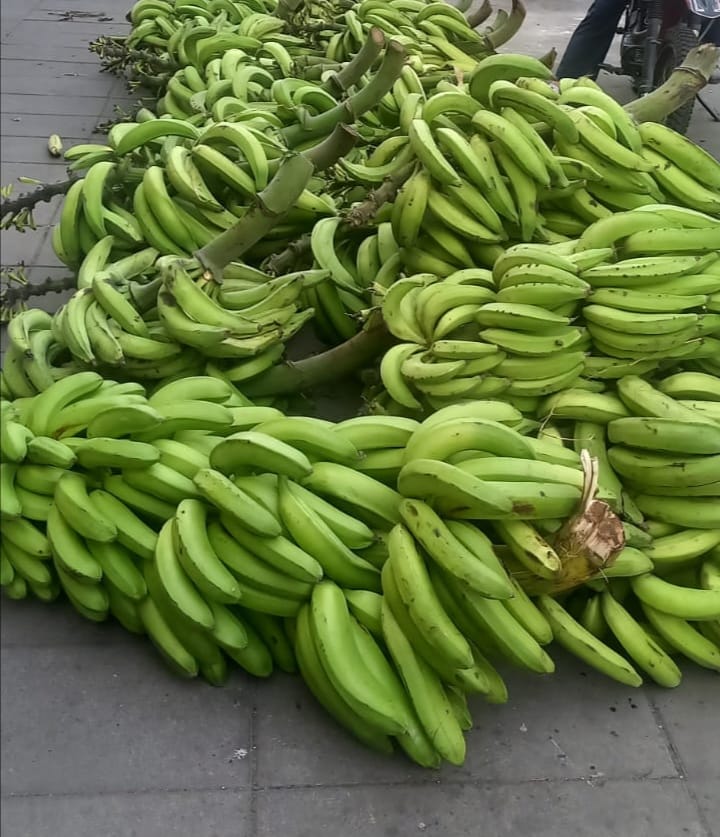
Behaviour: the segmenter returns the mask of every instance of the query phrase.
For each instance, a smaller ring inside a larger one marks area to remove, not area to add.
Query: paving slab
[[[50,42],[42,44],[41,57],[43,61],[39,63],[55,61],[70,64],[77,64],[82,63],[91,64],[97,67],[98,63],[97,57],[89,51],[87,43],[74,47],[70,47]],[[39,50],[29,53],[26,45],[14,43],[3,43],[2,54],[5,59],[21,60],[31,62],[37,62]]]
[[[0,609],[2,653],[2,798],[0,825],[3,837],[313,837],[480,837],[720,837],[720,736],[717,710],[718,676],[683,663],[685,681],[677,691],[625,689],[555,652],[559,672],[549,679],[508,671],[511,700],[504,708],[473,701],[474,729],[468,733],[468,758],[464,767],[425,772],[400,757],[388,758],[367,751],[329,720],[298,678],[278,677],[256,683],[237,671],[223,690],[171,675],[147,640],[129,635],[116,625],[88,623],[61,601],[52,605],[4,600]],[[65,179],[64,165],[49,158],[44,146],[50,133],[60,133],[65,143],[102,141],[94,125],[139,102],[121,79],[102,73],[87,43],[101,35],[126,31],[125,6],[98,0],[4,1],[2,8],[1,184],[24,174],[49,182]],[[554,47],[561,51],[590,0],[535,0],[522,30],[506,49],[540,55]],[[31,282],[67,274],[52,252],[49,227],[61,202],[57,199],[36,213],[43,228],[34,234],[2,233],[2,264],[27,263]],[[336,388],[306,407],[339,419],[356,411],[357,402],[348,388]],[[720,156],[720,128],[697,106],[689,135]],[[624,102],[633,97],[628,80],[602,73],[599,82]],[[52,311],[67,293],[36,300]],[[720,109],[720,86],[702,94]]]
[[[60,97],[67,96],[79,97],[108,95],[106,79],[98,75],[91,65],[78,65],[75,71],[64,65],[55,65],[52,71],[48,73],[39,72],[23,73],[22,69],[27,67],[36,69],[33,63],[13,61],[13,68],[4,75],[4,94],[24,95],[33,101],[41,89],[41,99],[50,96]]]
[[[223,689],[216,689],[199,680],[185,681],[168,671],[146,639],[120,646],[94,643],[83,646],[15,647],[2,649],[2,782],[4,794],[84,793],[152,790],[212,790],[249,788],[251,780],[250,742],[254,682],[237,670]]]
[[[514,671],[505,673],[511,700],[504,706],[489,705],[476,698],[470,702],[475,727],[467,733],[467,759],[462,768],[442,767],[442,780],[529,781],[556,778],[618,778],[671,777],[679,775],[668,746],[659,730],[647,697],[640,691],[629,689],[584,669],[579,663],[552,652],[561,662],[560,672],[547,678]],[[353,741],[347,733],[338,734],[337,726],[317,704],[303,684],[294,679],[284,678],[258,685],[258,696],[262,711],[257,715],[258,762],[258,784],[262,787],[293,785],[358,784],[365,782],[401,782],[429,774],[411,765],[400,755],[393,759],[361,748],[354,759],[347,759],[347,748]]]
[[[95,623],[83,618],[62,599],[48,604],[29,599],[19,605],[4,598],[0,604],[0,636],[2,649],[42,647],[81,646],[96,644],[103,646],[110,646],[120,643],[135,643],[139,640],[113,620],[101,623]],[[122,650],[112,653],[123,654]]]
[[[49,133],[41,132],[40,127],[36,128],[38,134],[28,135],[8,135],[3,138],[3,160],[5,164],[18,164],[32,176],[31,167],[38,164],[54,169],[53,178],[58,181],[66,178],[67,162],[61,157],[54,158],[49,154],[47,146],[50,133],[60,133],[52,130],[53,126],[53,120],[46,120],[46,127],[52,128]],[[76,135],[62,135],[62,141],[65,149],[78,144],[88,142],[77,130]]]
[[[30,43],[41,44],[47,41],[62,45],[73,46],[83,46],[103,35],[114,34],[125,29],[128,25],[122,19],[122,15],[116,15],[111,21],[105,22],[93,19],[76,18],[66,22],[61,19],[35,20],[25,19],[17,26],[13,30],[6,40],[11,43]]]
[[[38,230],[22,232],[12,229],[3,232],[2,249],[2,265],[12,266],[20,264],[41,264],[38,260],[39,255],[50,232],[50,225],[54,216],[54,211],[49,219],[44,224],[38,224]],[[45,262],[50,264],[57,265],[58,261],[53,252],[50,256],[44,256]]]
[[[97,119],[95,115],[76,115],[58,114],[50,121],[46,115],[30,114],[10,114],[4,111],[0,117],[0,130],[4,138],[16,136],[29,137],[47,137],[46,133],[49,125],[62,137],[65,148],[69,147],[68,137],[75,136],[81,138],[83,142],[93,141],[102,142],[105,136],[99,133],[95,134]],[[4,152],[2,159],[6,159]]]
[[[3,799],[0,820],[3,835],[10,837],[133,837],[246,837],[251,837],[250,822],[250,793],[239,791],[202,792],[181,790],[169,793],[155,792],[129,794],[11,797]]]
[[[657,707],[659,720],[662,724],[687,776],[692,779],[718,781],[718,796],[720,796],[720,676],[688,665],[683,667],[684,675],[682,685],[676,690],[652,689],[651,701]]]
[[[710,837],[720,837],[720,780],[710,780],[706,781],[693,781],[689,782],[689,789],[699,806],[701,814],[705,821]]]
[[[708,837],[708,831],[696,811],[693,801],[680,781],[662,780],[655,782],[620,781],[595,784],[583,781],[561,782],[552,781],[500,786],[444,783],[435,785],[418,785],[274,790],[258,794],[258,837],[443,837],[477,837],[484,835],[495,837],[560,837]]]
[[[101,95],[84,96],[73,93],[60,97],[39,92],[43,88],[38,80],[34,95],[24,95],[17,93],[2,93],[2,109],[4,113],[44,115],[96,116],[103,111],[109,94],[107,90]],[[48,120],[47,124],[52,134],[52,120]]]

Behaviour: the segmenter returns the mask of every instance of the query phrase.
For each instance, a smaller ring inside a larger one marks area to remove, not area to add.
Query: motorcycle
[[[705,31],[720,15],[720,0],[631,0],[625,13],[624,22],[618,31],[621,35],[620,54],[620,68],[603,64],[603,69],[612,73],[630,76],[636,93],[641,96],[653,91],[666,80],[675,68],[681,65],[688,52],[699,45]],[[665,123],[680,133],[685,133],[689,125],[695,102],[691,100],[669,116]],[[699,101],[715,121],[720,121],[720,115],[698,95]]]

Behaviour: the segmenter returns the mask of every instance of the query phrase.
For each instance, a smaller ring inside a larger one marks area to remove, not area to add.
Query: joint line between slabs
[[[273,786],[231,785],[200,788],[185,787],[179,788],[150,788],[126,790],[74,791],[55,792],[51,791],[12,792],[0,794],[0,800],[21,799],[71,797],[84,798],[114,796],[139,796],[153,794],[178,794],[183,793],[202,794],[247,792],[251,794],[251,824],[256,820],[256,799],[258,794],[270,791],[282,791],[293,790],[300,791],[335,790],[385,787],[398,788],[422,788],[430,785],[451,787],[484,788],[493,788],[522,787],[530,785],[553,784],[586,784],[592,781],[584,777],[575,777],[564,779],[541,778],[516,781],[499,781],[441,778],[434,775],[425,780],[319,784],[294,784]],[[680,776],[645,777],[641,776],[625,778],[603,779],[603,785],[610,785],[622,782],[634,784],[646,783],[655,784],[663,782],[685,782]],[[251,837],[255,837],[256,832],[250,830]],[[709,830],[708,837],[713,837]]]
[[[419,788],[435,785],[451,787],[488,788],[502,788],[549,784],[585,784],[594,785],[595,781],[588,777],[552,778],[548,777],[519,780],[497,780],[442,777],[432,773],[426,779],[367,782],[290,784],[257,786],[258,792],[293,790],[306,791],[326,789],[330,790],[387,787],[396,787]],[[634,784],[642,783],[683,782],[682,778],[676,775],[651,777],[641,776],[604,778],[601,784],[605,785],[623,782]]]
[[[708,819],[701,806],[698,798],[688,780],[685,765],[679,750],[671,734],[661,710],[651,695],[647,695],[653,717],[666,743],[671,760],[695,808],[700,823],[706,833],[706,837],[713,837],[713,833]]]
[[[258,727],[257,721],[258,709],[258,685],[256,681],[253,684],[253,693],[252,706],[250,720],[250,743],[249,741],[251,763],[250,766],[250,800],[249,823],[249,833],[250,837],[256,837],[258,830],[258,793],[261,790],[258,785],[258,775],[259,771],[257,739]]]
[[[128,797],[151,795],[200,794],[228,793],[233,794],[250,792],[250,786],[240,785],[242,786],[227,786],[204,788],[190,788],[186,787],[172,788],[155,788],[124,790],[82,791],[84,790],[57,792],[28,792],[4,793],[0,796],[0,800],[25,799],[65,798],[99,798],[111,796]]]

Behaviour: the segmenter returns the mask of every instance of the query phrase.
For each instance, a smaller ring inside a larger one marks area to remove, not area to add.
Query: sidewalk
[[[468,734],[468,758],[463,768],[424,772],[403,759],[377,756],[346,736],[318,707],[299,679],[280,675],[259,683],[236,669],[226,687],[217,690],[199,681],[182,681],[167,671],[152,646],[112,624],[97,625],[83,620],[65,605],[2,600],[2,837],[394,837],[720,837],[720,678],[683,661],[685,679],[677,692],[648,687],[633,691],[589,671],[554,649],[558,672],[547,679],[508,671],[510,702],[503,707],[474,703],[475,728]],[[48,134],[60,133],[66,146],[93,139],[93,125],[112,116],[114,104],[132,104],[119,80],[101,73],[86,43],[99,35],[125,31],[124,4],[85,0],[57,0],[53,4],[4,0],[2,23],[2,185],[23,174],[47,181],[64,179],[63,163],[46,154]],[[586,3],[530,0],[528,21],[512,48],[539,54],[554,45],[561,49]],[[59,209],[58,199],[37,213],[43,229],[31,234],[1,233],[3,265],[25,261],[33,278],[64,274],[50,248],[49,227]],[[690,134],[719,155],[720,128],[699,110]],[[628,91],[623,80],[612,79],[607,89]]]

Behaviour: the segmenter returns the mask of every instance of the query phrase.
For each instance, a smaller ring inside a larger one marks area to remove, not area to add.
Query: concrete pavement
[[[14,602],[2,600],[2,837],[415,837],[720,837],[720,678],[688,664],[679,690],[629,689],[607,680],[557,652],[558,673],[547,679],[508,671],[511,701],[503,708],[475,702],[465,766],[424,772],[401,759],[376,756],[348,737],[320,710],[299,679],[280,676],[258,682],[236,670],[227,686],[217,690],[199,681],[185,682],[168,673],[150,645],[111,624],[96,625],[80,619],[65,603]],[[90,139],[96,121],[112,116],[113,104],[131,104],[120,81],[102,73],[85,45],[99,34],[124,31],[125,4],[88,0],[4,0],[2,12],[2,184],[24,174],[48,181],[63,179],[63,164],[48,157],[46,144],[49,133],[61,133],[66,145]],[[529,19],[511,47],[540,55],[553,45],[560,49],[584,11],[584,1],[529,0]],[[33,234],[2,233],[2,264],[25,261],[34,279],[63,274],[50,248],[49,227],[60,207],[57,200],[37,213],[43,229]],[[720,128],[698,109],[690,134],[720,154]],[[630,90],[623,79],[606,79],[609,88],[626,97]]]

